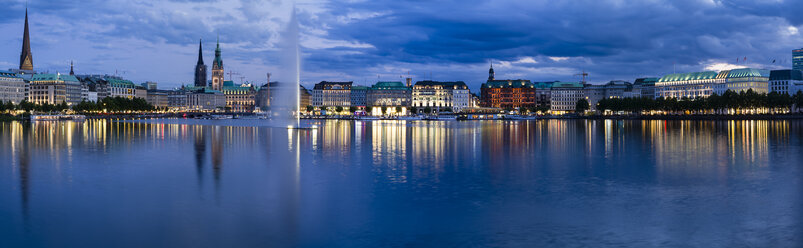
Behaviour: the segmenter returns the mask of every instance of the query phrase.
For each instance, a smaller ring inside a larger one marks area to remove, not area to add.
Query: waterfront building
[[[74,105],[80,103],[82,100],[82,88],[81,83],[75,76],[59,74],[33,74],[30,81],[28,101],[35,104],[57,104],[66,103],[69,105]]]
[[[440,82],[427,80],[425,81],[419,81],[414,85],[411,98],[413,107],[422,108],[429,107],[436,111],[442,108],[451,108],[453,112],[458,112],[469,107],[470,105],[471,98],[469,90],[465,83],[461,81],[453,82]]]
[[[188,93],[184,90],[172,90],[167,92],[168,109],[171,111],[183,111],[187,110],[188,106]]]
[[[200,40],[199,43],[198,59],[196,65],[195,69],[194,82],[194,86],[199,87],[206,87],[207,81],[207,71],[208,67],[204,64],[203,57],[203,49],[202,40]]]
[[[223,87],[222,93],[226,96],[226,106],[230,111],[237,112],[254,112],[256,105],[256,91],[250,85],[232,86],[227,85]]]
[[[633,89],[630,96],[624,96],[627,97],[634,98],[638,98],[645,97],[653,99],[655,98],[655,83],[661,78],[639,78],[634,81],[633,85]]]
[[[411,104],[411,99],[412,89],[401,82],[378,82],[371,87],[367,94],[367,106],[386,107],[409,107]]]
[[[370,87],[362,86],[352,86],[351,91],[351,106],[361,108],[363,108],[367,106],[367,95],[369,88]]]
[[[618,80],[611,81],[603,85],[590,85],[592,84],[585,85],[584,90],[586,98],[588,101],[590,106],[590,110],[596,110],[596,106],[599,101],[603,99],[624,98],[627,96],[632,96],[632,91],[633,87],[631,83],[624,81]]]
[[[134,93],[135,91],[134,96],[136,98],[147,99],[147,92],[148,92],[146,88],[141,86],[135,86]]]
[[[768,93],[769,70],[765,70],[749,68],[741,68],[743,69],[723,70],[718,73],[711,71],[687,73],[670,74],[663,77],[655,84],[655,92],[656,98],[684,98],[707,97],[715,93],[719,95],[723,94],[728,90],[738,92],[752,90],[757,93]]]
[[[551,105],[551,88],[555,82],[537,82],[533,84],[535,88],[535,98],[536,96],[535,103],[536,107],[549,110]]]
[[[163,90],[148,90],[147,92],[146,101],[150,104],[160,109],[164,109],[168,108],[169,104],[168,99],[169,91]]]
[[[314,85],[312,96],[312,105],[318,107],[351,107],[351,90],[353,82],[331,82],[323,81]]]
[[[120,97],[129,99],[133,99],[136,96],[135,85],[133,82],[117,77],[110,77],[106,76],[103,80],[107,83],[108,97]]]
[[[303,85],[299,85],[300,95],[300,106],[312,106],[312,95],[309,90],[304,87]]]
[[[793,70],[803,70],[803,49],[797,49],[792,51]],[[26,26],[27,28],[27,23]]]
[[[33,62],[30,43],[30,37],[28,19],[28,12],[26,6],[25,14],[24,29],[22,49],[21,53],[20,58],[19,70],[24,72],[26,71],[31,73],[28,74],[33,74]]]
[[[256,108],[259,108],[259,110],[264,111],[268,110],[270,103],[271,94],[270,83],[266,83],[258,88],[256,92],[255,103]],[[305,106],[307,105],[303,105],[301,106]]]
[[[518,79],[519,80],[489,80],[481,86],[481,106],[484,107],[511,109],[527,109],[536,106],[536,92],[535,85],[531,81]]]
[[[219,91],[206,88],[202,88],[196,89],[187,92],[187,106],[188,110],[195,111],[214,111],[221,110],[225,109],[226,105],[226,97],[223,93]]]
[[[680,73],[666,75],[660,79],[655,84],[655,98],[681,98],[685,97],[689,98],[706,97],[716,92],[722,91],[723,92],[727,89],[726,78],[729,72],[725,71],[719,73],[712,71],[706,71],[702,72]]]
[[[784,70],[774,70],[770,72],[769,83],[769,90],[772,92],[778,92],[782,94],[794,95],[799,91],[803,90],[803,71],[799,70],[791,70],[788,69]]]
[[[583,83],[573,82],[553,82],[550,94],[550,111],[554,114],[563,114],[575,111],[577,102],[581,99],[585,98],[584,87]]]
[[[14,73],[7,71],[0,71],[0,102],[4,103],[9,101],[15,104],[19,104],[21,102],[26,99],[26,84],[25,80],[18,76]]]
[[[218,39],[217,46],[215,52],[215,57],[213,62],[212,71],[212,76],[211,85],[209,85],[213,90],[220,91],[222,90],[224,82],[224,69],[221,54],[220,44]],[[199,87],[198,85],[195,86]]]
[[[757,93],[768,93],[768,84],[770,71],[768,70],[748,68],[743,68],[741,69],[735,69],[727,71],[726,84],[726,90],[730,90],[738,93],[744,91],[752,90]],[[725,91],[721,90],[715,92],[720,95],[724,94]]]

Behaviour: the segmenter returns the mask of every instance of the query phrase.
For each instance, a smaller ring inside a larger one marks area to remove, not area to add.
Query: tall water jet
[[[279,46],[281,50],[282,61],[278,75],[279,81],[276,85],[276,87],[271,89],[275,94],[271,102],[272,122],[274,126],[298,128],[300,125],[300,114],[301,110],[300,101],[300,56],[299,33],[299,25],[296,16],[295,5],[286,29],[281,34],[281,40]]]

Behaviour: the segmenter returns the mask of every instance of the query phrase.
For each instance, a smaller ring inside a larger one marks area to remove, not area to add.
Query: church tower
[[[217,46],[215,52],[215,58],[213,62],[212,71],[212,84],[211,86],[213,90],[218,90],[218,91],[222,90],[222,87],[224,83],[224,69],[222,60],[221,56],[221,52],[220,45],[218,37]]]
[[[202,49],[203,51],[202,44],[202,39],[199,43],[199,52],[197,64],[195,68],[194,86],[199,87],[206,87],[207,85],[207,67],[204,63]]]
[[[492,81],[495,80],[495,73],[493,68],[493,64],[492,63],[489,71],[489,76],[488,81]]]
[[[71,60],[70,67],[70,75],[73,76],[75,75],[74,70],[73,60],[72,62]]]
[[[20,64],[19,69],[21,70],[32,71],[33,69],[32,55],[31,52],[29,32],[28,16],[27,7],[26,10],[25,16],[24,33],[22,49],[20,59]]]

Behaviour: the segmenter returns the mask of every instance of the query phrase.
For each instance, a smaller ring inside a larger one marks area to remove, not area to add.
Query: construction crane
[[[589,75],[588,73],[583,70],[582,73],[576,74],[574,75],[577,76],[581,76],[582,78],[582,83],[584,84],[586,83],[586,79]]]
[[[233,81],[233,75],[237,75],[240,76],[241,74],[237,72],[231,71],[230,71],[226,74],[229,74],[229,77],[230,81]]]

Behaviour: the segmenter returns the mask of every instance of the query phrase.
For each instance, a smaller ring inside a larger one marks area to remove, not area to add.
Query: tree
[[[432,112],[432,108],[430,107],[425,107],[423,110],[425,114],[430,114]]]
[[[416,107],[410,107],[409,109],[412,114],[418,114],[418,108]]]
[[[358,108],[354,106],[350,106],[352,107],[349,107],[349,112],[352,113],[356,112],[358,109]]]
[[[401,106],[397,106],[396,108],[395,106],[395,110],[397,114],[400,114],[402,112],[402,108]]]
[[[387,112],[388,108],[386,106],[382,106],[381,108],[381,112],[383,115],[387,114]]]
[[[306,106],[306,111],[308,112],[312,112],[314,111],[314,107],[312,106]]]
[[[578,100],[576,104],[575,109],[576,113],[580,114],[585,112],[586,111],[590,108],[590,105],[588,101],[584,98]]]
[[[337,106],[335,109],[336,112],[339,113],[343,111],[343,107],[341,106]]]

